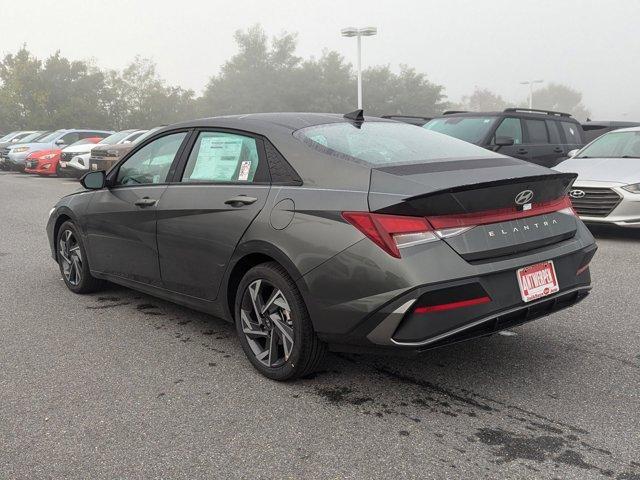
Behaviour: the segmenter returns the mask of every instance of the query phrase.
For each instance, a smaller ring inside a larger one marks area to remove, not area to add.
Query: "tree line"
[[[296,55],[297,35],[290,32],[269,39],[260,24],[243,31],[237,31],[234,37],[239,52],[225,62],[217,75],[212,76],[201,94],[197,95],[193,90],[167,84],[158,74],[155,62],[138,57],[122,70],[101,69],[90,62],[66,59],[58,52],[44,59],[36,58],[25,45],[15,53],[7,54],[0,62],[0,131],[23,129],[51,129],[71,127],[117,129],[150,127],[200,117],[240,113],[285,111],[349,112],[356,103],[355,72],[353,66],[335,51],[324,51],[320,57],[304,59]],[[426,75],[407,65],[401,65],[398,73],[387,65],[370,67],[363,72],[364,110],[369,115],[395,114],[434,115],[447,109],[492,110],[528,104],[525,100],[513,103],[486,89],[477,89],[456,104],[447,100],[444,86],[431,82]],[[566,86],[550,84],[534,93],[535,107],[567,111],[583,121],[588,114],[580,93]]]

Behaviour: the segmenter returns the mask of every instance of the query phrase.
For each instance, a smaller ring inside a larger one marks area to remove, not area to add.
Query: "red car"
[[[28,155],[25,161],[25,173],[45,175],[57,175],[56,171],[60,158],[61,149],[50,149],[48,150],[42,150],[34,152]]]
[[[47,176],[52,176],[54,175],[61,176],[59,165],[62,150],[58,149],[49,149],[34,152],[28,155],[25,161],[25,173],[42,175]],[[91,137],[80,140],[65,148],[64,150],[84,144],[96,144],[103,139],[100,137]]]

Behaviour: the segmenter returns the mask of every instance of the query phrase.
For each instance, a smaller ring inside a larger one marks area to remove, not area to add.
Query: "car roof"
[[[245,129],[260,134],[264,134],[287,131],[292,132],[310,126],[332,123],[343,123],[352,121],[345,118],[343,114],[325,113],[281,112],[273,113],[258,113],[212,117],[174,124],[163,128],[162,130],[172,130],[177,128],[210,127]],[[363,119],[368,122],[374,121],[383,122],[394,122],[391,120],[367,116]]]
[[[635,126],[633,127],[621,128],[613,130],[612,130],[609,132],[605,133],[605,135],[609,133],[620,132],[640,132],[640,126]]]
[[[620,127],[620,128],[625,127],[631,127],[640,126],[640,122],[626,121],[588,121],[581,124],[585,130],[586,130],[592,127],[595,129],[599,128]]]
[[[558,112],[521,108],[508,108],[502,111],[454,111],[446,112],[433,118],[444,118],[467,117],[490,116],[498,117],[509,116],[513,116],[525,118],[540,119],[554,119],[564,121],[568,121],[573,123],[580,124],[577,120],[567,113]]]

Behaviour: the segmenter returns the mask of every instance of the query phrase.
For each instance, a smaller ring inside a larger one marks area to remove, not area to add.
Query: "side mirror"
[[[581,149],[574,149],[568,152],[568,157],[571,158],[572,158],[577,155],[580,150]]]
[[[89,190],[96,190],[104,188],[106,184],[106,175],[105,171],[94,171],[86,173],[81,179],[80,182],[83,187]]]
[[[503,146],[510,146],[514,145],[515,141],[514,138],[510,137],[496,137],[495,140],[495,145],[502,147]]]
[[[55,141],[55,144],[58,146],[65,145],[65,141],[63,139],[59,139]]]

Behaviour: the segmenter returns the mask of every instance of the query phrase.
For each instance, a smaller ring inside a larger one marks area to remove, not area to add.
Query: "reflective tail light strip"
[[[435,230],[440,230],[488,224],[517,219],[530,217],[572,208],[571,201],[567,195],[556,200],[531,204],[531,208],[519,210],[515,207],[472,213],[448,215],[430,216],[426,218]]]
[[[422,314],[456,309],[466,307],[489,303],[491,300],[489,296],[483,296],[476,298],[460,301],[441,304],[435,305],[424,306],[420,306],[416,307],[413,311],[414,314]]]

